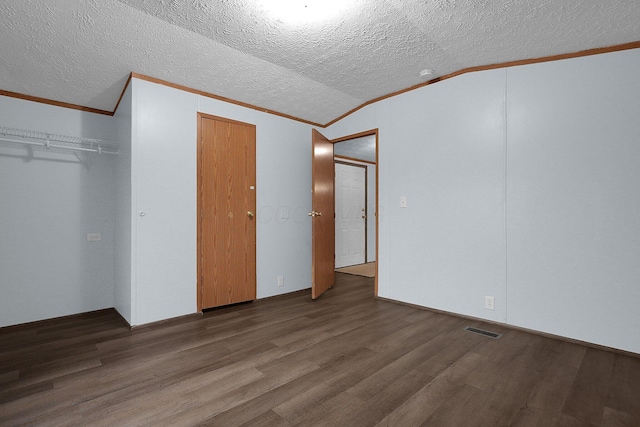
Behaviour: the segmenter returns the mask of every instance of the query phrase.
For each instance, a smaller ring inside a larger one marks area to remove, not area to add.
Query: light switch
[[[400,207],[402,208],[406,208],[407,206],[407,200],[406,196],[401,196],[400,199]]]
[[[102,241],[101,240],[101,233],[88,233],[86,238],[88,242]]]

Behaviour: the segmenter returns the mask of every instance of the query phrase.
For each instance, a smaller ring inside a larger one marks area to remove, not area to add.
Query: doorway
[[[364,220],[365,235],[364,240],[364,259],[360,257],[361,264],[345,269],[352,269],[357,275],[361,272],[369,277],[372,272],[375,276],[375,295],[377,295],[378,279],[377,269],[378,247],[378,148],[378,129],[371,130],[334,139],[334,159],[337,168],[339,163],[343,163],[362,168],[366,171],[365,176],[366,199],[363,216],[362,207],[358,207],[360,220]],[[339,188],[336,182],[336,221],[338,221]],[[336,234],[336,261],[339,257],[339,253],[346,249],[338,246],[339,235]],[[336,222],[336,232],[340,232],[338,222]],[[336,263],[336,269],[340,265]],[[357,216],[352,212],[354,218]]]
[[[254,219],[256,206],[256,126],[250,124],[198,113],[198,120],[198,252],[197,256],[198,284],[198,311],[205,309],[254,300],[256,296],[256,223]]]

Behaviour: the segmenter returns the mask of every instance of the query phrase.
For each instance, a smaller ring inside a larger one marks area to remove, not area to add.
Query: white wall
[[[114,157],[110,155],[55,153],[0,142],[0,327],[110,307],[114,306],[114,220]],[[0,96],[0,126],[76,136],[113,140],[112,118],[110,117]],[[86,242],[86,234],[102,232],[102,240],[98,242]]]
[[[333,138],[377,127],[380,131],[379,148],[380,205],[379,292],[380,296],[573,338],[640,353],[640,336],[634,330],[640,322],[638,277],[640,272],[640,191],[636,185],[640,177],[640,123],[640,85],[636,77],[640,69],[640,50],[595,56],[463,75],[373,104],[331,126],[326,135]],[[484,295],[495,295],[496,311],[488,311],[484,308]],[[408,209],[399,209],[399,196],[408,197]]]
[[[134,261],[132,257],[132,224],[135,218],[133,215],[132,206],[133,197],[132,190],[132,88],[130,84],[125,91],[114,117],[115,134],[119,145],[119,154],[116,160],[115,171],[115,255],[114,288],[115,286],[114,306],[117,310],[129,324],[134,324],[133,316],[134,312],[132,308],[135,304],[132,286],[134,280],[132,268]]]
[[[391,124],[386,141],[394,145],[387,153],[391,175],[390,180],[389,224],[391,236],[389,248],[391,283],[386,297],[398,300],[497,321],[506,321],[504,197],[504,150],[505,146],[504,129],[505,69],[466,75],[390,99]],[[496,311],[485,311],[484,296],[495,296]],[[407,196],[408,208],[400,208],[400,196]]]
[[[311,126],[298,122],[262,113],[256,112],[255,120],[257,130],[257,298],[263,298],[304,289],[311,288],[311,249],[312,245],[311,220],[307,213],[311,210]],[[284,278],[284,287],[277,288],[277,279],[281,274]],[[213,106],[202,103],[201,108],[206,111]],[[210,101],[202,97],[201,101]]]
[[[196,255],[197,219],[196,214],[197,176],[196,159],[197,113],[201,112],[254,124],[257,128],[257,297],[261,298],[308,288],[311,284],[311,224],[307,214],[311,204],[310,147],[311,127],[301,123],[134,78],[132,82],[133,127],[132,144],[132,221],[132,324],[139,325],[196,311]],[[277,288],[277,278],[281,274],[285,279],[285,286]]]
[[[508,139],[507,212],[509,307],[509,322],[516,325],[624,349],[640,353],[640,335],[636,329],[640,324],[640,100],[640,50],[513,68],[508,71]]]
[[[196,252],[195,239],[196,199],[195,151],[196,129],[195,111],[197,104],[195,95],[139,80],[132,80],[132,87],[132,213],[133,301],[132,325],[137,325],[196,312]]]

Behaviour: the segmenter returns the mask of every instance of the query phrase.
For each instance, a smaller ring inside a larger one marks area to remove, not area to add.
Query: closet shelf
[[[28,145],[40,146],[49,149],[57,149],[105,154],[118,154],[118,145],[114,143],[98,139],[78,137],[54,134],[28,130],[3,127],[0,126],[0,141]]]

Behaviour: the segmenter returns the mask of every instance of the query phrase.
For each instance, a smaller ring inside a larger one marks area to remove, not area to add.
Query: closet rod
[[[51,148],[75,151],[91,152],[102,154],[118,154],[117,145],[106,141],[96,139],[75,137],[45,133],[41,132],[3,127],[0,127],[0,141],[28,145],[33,145],[43,147],[47,149]]]

